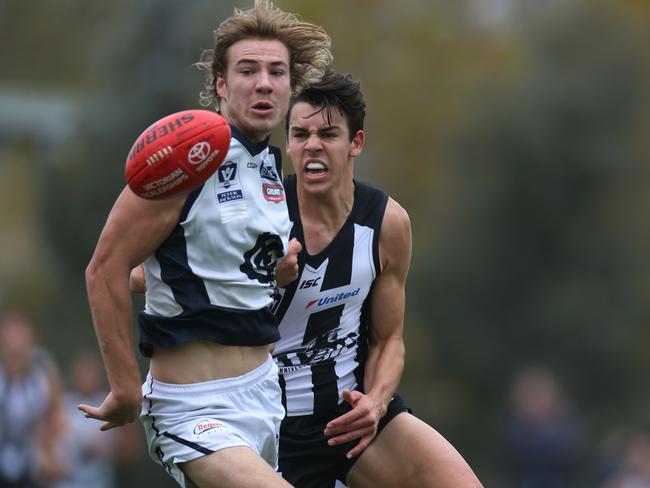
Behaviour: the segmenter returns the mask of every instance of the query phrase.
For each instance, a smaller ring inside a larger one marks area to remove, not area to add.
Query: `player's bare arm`
[[[399,383],[403,369],[405,353],[403,339],[405,304],[405,285],[410,266],[412,241],[410,220],[406,211],[393,199],[389,198],[382,226],[379,248],[382,265],[382,271],[376,282],[371,305],[370,346],[365,375],[364,384],[367,394],[375,399],[382,407],[382,416]]]
[[[380,237],[380,258],[382,265],[381,273],[375,281],[371,305],[370,344],[364,380],[365,395],[358,391],[344,392],[344,399],[354,407],[351,411],[331,421],[324,432],[332,446],[357,439],[361,440],[348,454],[350,458],[358,455],[368,446],[376,434],[378,422],[385,413],[387,406],[399,383],[404,365],[405,350],[402,336],[404,324],[405,296],[405,283],[410,265],[411,253],[411,228],[408,214],[397,202],[389,198],[384,216]]]
[[[111,390],[100,407],[84,405],[78,406],[88,417],[104,420],[101,429],[105,430],[131,422],[136,418],[141,406],[141,378],[132,345],[131,334],[132,303],[129,282],[130,272],[155,250],[170,233],[177,223],[186,196],[160,200],[146,200],[137,196],[127,187],[122,192],[110,213],[86,272],[87,289],[92,316]]]

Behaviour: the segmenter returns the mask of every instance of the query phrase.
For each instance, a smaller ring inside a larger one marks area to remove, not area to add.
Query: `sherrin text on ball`
[[[227,153],[230,145],[231,133],[229,125],[222,116],[215,112],[204,110],[186,110],[169,115],[155,122],[140,134],[133,145],[128,155],[125,168],[125,175],[128,186],[140,197],[148,199],[161,199],[192,191],[201,185],[219,168]]]

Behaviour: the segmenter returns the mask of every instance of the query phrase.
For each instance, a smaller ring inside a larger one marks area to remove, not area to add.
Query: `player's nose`
[[[267,71],[261,70],[258,75],[257,79],[256,88],[257,91],[263,93],[269,93],[272,91],[272,87],[270,75]]]
[[[322,149],[322,142],[319,136],[315,133],[311,133],[308,137],[305,144],[305,150],[311,152],[318,151]]]

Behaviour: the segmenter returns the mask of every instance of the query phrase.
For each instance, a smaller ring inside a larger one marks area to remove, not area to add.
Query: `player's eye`
[[[306,139],[307,135],[306,134],[308,133],[301,131],[293,131],[292,134],[292,138],[298,140],[302,140]]]

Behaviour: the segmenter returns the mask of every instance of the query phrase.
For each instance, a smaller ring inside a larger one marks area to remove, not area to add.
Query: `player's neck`
[[[305,191],[299,185],[298,190],[298,198],[300,209],[301,217],[319,221],[324,223],[329,222],[335,223],[346,220],[353,206],[355,189],[353,180],[352,179],[345,181],[327,191],[321,193]]]
[[[323,248],[334,238],[344,225],[353,207],[355,194],[353,181],[351,179],[329,191],[321,193],[314,193],[303,191],[298,186],[298,198],[301,220],[307,242],[309,254],[317,254],[319,248]]]

